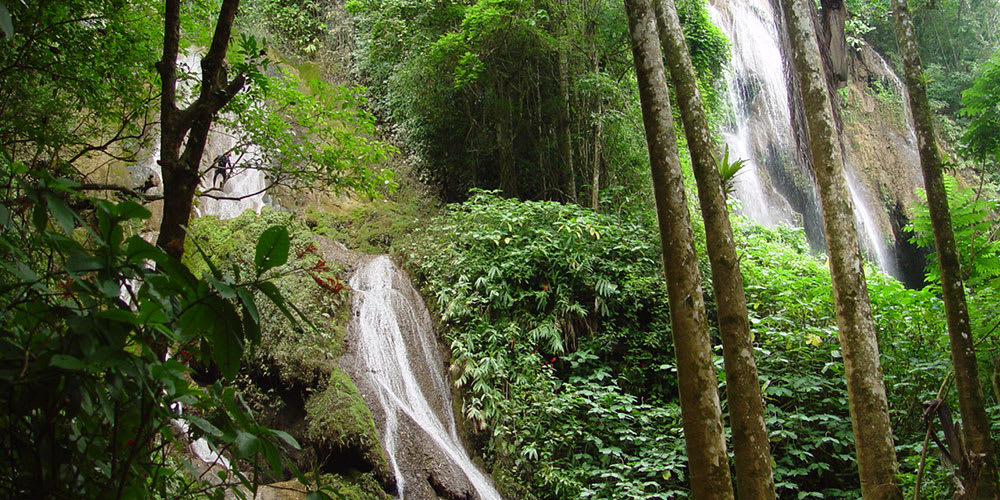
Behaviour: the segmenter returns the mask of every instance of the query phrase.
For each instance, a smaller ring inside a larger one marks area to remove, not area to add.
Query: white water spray
[[[744,212],[759,223],[770,226],[794,220],[790,205],[776,190],[762,171],[760,161],[792,162],[796,157],[788,87],[786,81],[780,33],[776,15],[769,0],[728,0],[708,7],[711,19],[731,40],[731,60],[726,72],[727,96],[734,118],[724,129],[723,136],[730,148],[730,159],[747,158],[747,172],[737,177],[736,194],[743,204]],[[887,273],[895,273],[895,261],[874,217],[876,206],[870,196],[866,196],[853,177],[852,169],[845,164],[860,240],[870,259]]]
[[[395,475],[400,500],[405,498],[408,487],[402,469],[408,465],[401,462],[401,442],[429,440],[443,455],[447,462],[461,470],[481,500],[500,500],[500,496],[488,479],[472,462],[457,436],[450,395],[443,371],[443,361],[438,351],[429,315],[422,301],[407,279],[386,256],[379,256],[362,265],[349,280],[355,292],[352,302],[358,337],[356,341],[357,356],[362,368],[362,376],[374,390],[378,405],[384,413],[383,429],[379,429],[390,467]],[[420,436],[402,435],[403,427],[416,428]]]
[[[211,128],[202,159],[202,177],[198,192],[206,194],[198,197],[194,209],[194,216],[214,215],[222,219],[235,218],[249,208],[258,213],[266,203],[264,190],[266,183],[264,173],[255,167],[263,162],[260,149],[254,145],[247,146],[242,154],[234,152],[232,173],[225,182],[215,178],[215,169],[211,167],[213,160],[224,152],[232,149],[237,145],[239,138],[238,131],[232,131],[216,124]],[[160,187],[164,181],[158,162],[160,154],[160,141],[155,139],[153,152],[139,167],[140,180],[151,174],[156,178]],[[191,47],[187,52],[179,55],[177,62],[179,73],[200,76],[201,52]],[[186,106],[193,102],[193,79],[181,77],[178,81],[178,101],[180,106]]]
[[[720,27],[731,42],[730,63],[725,73],[727,97],[732,113],[732,120],[726,125],[723,136],[730,149],[730,160],[743,159],[747,161],[735,184],[737,198],[742,202],[744,213],[760,223],[768,226],[793,222],[792,210],[788,203],[772,189],[765,186],[762,161],[771,149],[776,154],[788,153],[793,147],[791,121],[780,46],[780,36],[770,4],[767,0],[726,1],[721,8],[707,7],[713,22]]]

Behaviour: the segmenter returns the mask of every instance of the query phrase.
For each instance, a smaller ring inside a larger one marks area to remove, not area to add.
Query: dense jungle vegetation
[[[643,113],[627,10],[619,0],[569,0],[0,0],[0,406],[0,498],[255,498],[256,492],[349,500],[392,498],[395,486],[371,416],[357,388],[337,364],[349,319],[351,251],[392,254],[408,269],[424,296],[446,350],[463,434],[505,499],[663,499],[696,497],[685,436],[678,354],[667,278],[679,263],[664,263]],[[858,459],[829,258],[809,245],[800,227],[764,227],[739,214],[740,202],[730,196],[732,236],[742,277],[776,498],[862,498]],[[991,0],[915,0],[910,3],[931,108],[945,157],[945,181],[985,413],[994,439],[1000,430],[1000,7]],[[875,327],[902,496],[929,499],[976,498],[968,470],[986,460],[966,451],[953,363],[931,201],[908,206],[908,236],[927,253],[925,287],[910,290],[868,263],[863,269]],[[712,21],[705,0],[679,0],[675,6],[711,127],[722,181],[731,184],[743,164],[721,142],[718,127],[733,116],[723,85],[731,43]],[[214,165],[205,144],[222,131],[239,131],[234,152],[259,147],[272,206],[228,220],[193,215]],[[676,117],[680,159],[700,281],[714,373],[731,470],[734,409],[728,398],[734,375],[724,370],[720,305],[705,240],[715,229],[703,219],[694,177],[694,154]],[[821,1],[816,12],[843,12],[843,39],[852,50],[870,44],[902,75],[904,63],[889,0]],[[201,438],[216,461],[206,466],[186,450]],[[950,408],[958,427],[942,423],[928,408]],[[177,65],[187,53],[202,54],[200,69]],[[175,237],[155,239],[160,228],[178,221]]]

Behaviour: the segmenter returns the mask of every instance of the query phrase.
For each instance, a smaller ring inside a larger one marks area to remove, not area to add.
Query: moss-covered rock
[[[371,414],[356,387],[349,377],[338,369],[334,369],[325,390],[314,394],[306,400],[305,405],[307,426],[306,435],[309,439],[340,451],[340,455],[346,458],[355,453],[360,454],[360,463],[372,464],[377,475],[384,476],[388,474],[388,468],[379,444]]]
[[[192,239],[184,260],[196,275],[209,269],[199,252],[203,252],[223,273],[254,278],[255,243],[262,232],[274,225],[286,226],[292,239],[288,262],[268,273],[297,321],[290,320],[283,310],[263,295],[256,297],[261,325],[261,342],[248,349],[243,369],[238,379],[244,397],[263,425],[284,430],[292,435],[303,446],[300,451],[287,450],[298,469],[331,473],[345,498],[383,498],[385,494],[379,483],[391,488],[391,480],[370,413],[353,382],[336,367],[335,361],[343,351],[344,330],[348,317],[348,294],[342,278],[354,255],[330,241],[316,238],[305,225],[288,214],[266,208],[259,215],[249,212],[229,221],[205,216],[191,222]],[[291,477],[290,470],[283,477],[269,478],[276,481]]]

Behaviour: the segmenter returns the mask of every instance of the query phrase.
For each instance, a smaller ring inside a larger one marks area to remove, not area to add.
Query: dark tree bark
[[[892,5],[896,20],[896,37],[903,62],[908,96],[918,143],[918,147],[933,235],[938,258],[947,323],[966,453],[960,460],[959,467],[966,493],[962,498],[973,499],[994,499],[998,497],[997,473],[989,422],[986,416],[960,265],[943,178],[943,163],[939,152],[923,74],[921,61],[917,47],[915,30],[906,1],[893,0]]]
[[[853,211],[818,45],[807,0],[781,0],[806,114],[809,141],[819,192],[833,287],[834,302],[847,379],[848,395],[863,497],[867,500],[903,498],[897,480],[897,465],[879,356],[879,352],[854,221]]]
[[[186,233],[183,228],[188,223],[196,190],[200,180],[199,169],[211,123],[216,113],[244,87],[246,78],[242,73],[230,80],[226,78],[224,62],[230,38],[232,25],[240,0],[223,0],[210,48],[201,62],[202,75],[200,95],[192,104],[183,109],[178,108],[176,97],[177,72],[176,61],[180,40],[180,0],[166,0],[165,12],[164,48],[162,58],[155,64],[161,77],[161,146],[159,162],[164,182],[164,205],[157,245],[163,247],[167,254],[178,259],[182,256]],[[187,141],[181,150],[186,135]]]
[[[653,9],[650,0],[625,0],[650,162],[669,298],[672,331],[677,362],[683,425],[689,464],[693,500],[725,500],[734,498],[729,467],[705,309],[673,125],[662,56],[657,36]]]
[[[845,26],[847,14],[846,6],[843,0],[821,0],[821,6],[820,15],[825,61],[828,66],[828,73],[831,77],[829,81],[831,85],[837,88],[845,86],[849,78],[848,69],[848,56]]]
[[[596,118],[593,127],[593,152],[591,178],[591,207],[594,212],[599,212],[600,208],[600,190],[602,158],[602,127],[600,118]],[[596,103],[594,107],[597,116],[599,117],[602,111],[602,107],[599,98],[595,98]]]
[[[510,197],[515,197],[519,196],[518,180],[514,154],[514,139],[511,120],[507,107],[511,104],[504,98],[504,109],[497,123],[497,146],[499,169],[499,186],[504,195]]]
[[[737,492],[742,500],[773,500],[775,495],[768,436],[764,418],[764,411],[753,350],[744,288],[721,181],[713,156],[716,149],[711,137],[697,81],[674,1],[670,0],[655,0],[659,33],[681,115],[690,152],[706,229],[707,247],[718,309],[719,327],[722,339],[724,363],[727,375],[727,395],[730,411],[735,463]]]
[[[562,35],[558,52],[558,81],[561,104],[559,120],[558,142],[560,154],[561,188],[564,200],[575,203],[577,199],[575,173],[572,150],[570,85],[569,80],[569,61],[566,35],[568,31],[569,11],[567,0],[560,0],[561,16],[559,29]]]

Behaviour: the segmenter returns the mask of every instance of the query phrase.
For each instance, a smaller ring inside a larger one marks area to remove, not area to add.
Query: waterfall
[[[747,159],[746,172],[737,175],[736,196],[742,203],[742,212],[761,224],[772,226],[778,223],[800,222],[805,217],[804,208],[818,198],[811,174],[793,165],[799,157],[794,139],[795,131],[790,111],[791,101],[786,77],[780,25],[770,0],[722,0],[708,7],[711,19],[724,32],[731,42],[730,64],[725,73],[728,104],[732,113],[721,133],[729,146],[731,159]],[[888,273],[895,273],[895,262],[889,245],[877,222],[876,215],[882,212],[874,199],[861,188],[851,165],[845,164],[860,242],[868,258]],[[779,185],[791,185],[807,194],[806,201],[793,202],[779,192]],[[803,173],[798,180],[789,177]]]
[[[457,495],[486,500],[500,500],[500,496],[484,473],[474,465],[458,437],[449,387],[443,361],[426,307],[406,276],[398,270],[387,256],[379,256],[361,265],[349,281],[354,293],[352,300],[353,317],[347,333],[348,347],[342,362],[355,381],[373,412],[390,467],[395,477],[399,498],[438,498],[432,493],[419,493],[447,480],[436,475],[451,473],[462,486],[471,485],[472,490]]]
[[[242,145],[243,153],[234,153],[232,173],[224,183],[216,180],[211,165],[215,157],[239,145],[239,131],[232,131],[215,123],[210,130],[202,159],[202,177],[198,192],[204,194],[197,197],[193,216],[214,215],[222,219],[235,218],[249,208],[258,213],[267,202],[265,191],[266,180],[263,172],[255,167],[263,162],[261,151],[256,145]],[[163,180],[158,161],[160,154],[160,141],[155,139],[152,154],[135,169],[135,185],[151,175],[157,179],[158,185],[162,186]],[[177,57],[178,73],[192,75],[200,79],[201,51],[192,47]],[[193,90],[194,78],[179,78],[177,88],[179,106],[189,105],[194,99]]]
[[[230,219],[238,216],[250,208],[259,214],[265,202],[265,193],[266,181],[264,172],[254,167],[262,161],[260,149],[255,145],[249,145],[242,154],[233,153],[231,173],[227,179],[216,178],[214,168],[209,168],[201,180],[201,192],[206,193],[198,197],[197,215],[214,215],[222,219]],[[203,158],[204,163],[209,164],[220,154],[234,147],[237,141],[236,135],[224,130],[214,130],[212,134],[213,139],[210,143]]]
[[[742,202],[742,212],[762,224],[769,226],[794,222],[792,207],[773,189],[765,185],[766,174],[763,163],[771,151],[786,157],[794,146],[787,88],[784,76],[779,30],[768,0],[732,0],[724,3],[724,8],[708,7],[711,20],[721,28],[731,42],[730,63],[725,73],[727,100],[731,113],[723,131],[723,137],[730,150],[730,159],[747,159],[743,172],[737,175],[735,186],[737,198]]]

